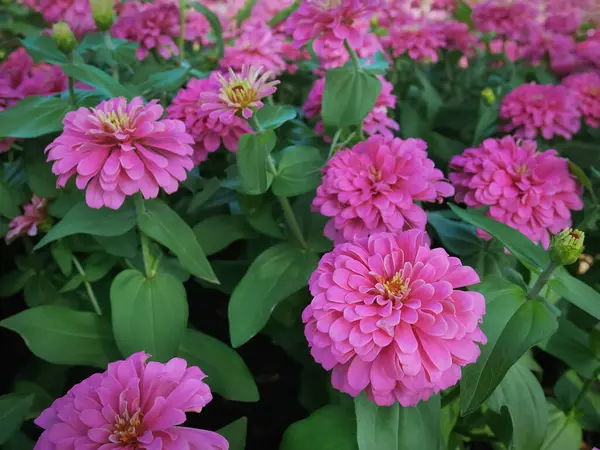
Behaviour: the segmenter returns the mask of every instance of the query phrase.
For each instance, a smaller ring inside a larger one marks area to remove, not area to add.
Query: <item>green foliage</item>
[[[62,67],[63,72],[67,75],[96,88],[98,90],[110,98],[117,97],[124,97],[128,99],[133,98],[137,93],[130,88],[125,88],[116,80],[105,72],[91,65],[80,63],[65,64]]]
[[[276,105],[266,104],[261,109],[256,112],[256,118],[261,127],[265,129],[277,129],[286,122],[293,120],[296,116],[296,111],[292,106],[286,105]]]
[[[566,415],[552,403],[548,402],[548,427],[545,439],[541,450],[557,450],[578,449],[582,439],[582,431],[574,418]]]
[[[27,138],[34,138],[58,131],[62,129],[62,121],[64,117],[72,108],[67,99],[54,97],[30,96],[20,101],[15,105],[0,112],[0,137]],[[35,110],[35,115],[31,114],[31,110]]]
[[[30,394],[29,395],[17,394],[9,394],[0,396],[0,445],[5,444],[12,434],[19,429],[33,402],[34,396]]]
[[[313,147],[305,146],[294,146],[286,148],[282,151],[280,160],[277,169],[277,173],[272,184],[272,190],[275,195],[288,197],[301,195],[314,190],[320,184],[321,178],[320,170],[324,163],[319,150]]]
[[[232,216],[223,214],[210,217],[196,225],[193,229],[197,240],[207,255],[211,255],[224,249],[235,241],[246,238],[251,235],[252,230],[246,221],[243,216]]]
[[[265,193],[269,187],[273,178],[273,174],[268,171],[270,154],[274,147],[276,142],[276,135],[272,130],[268,129],[264,131],[254,134],[246,134],[241,137],[236,155],[237,167],[243,183],[244,190],[249,194],[256,195]]]
[[[227,439],[229,444],[229,450],[244,450],[246,445],[246,438],[248,422],[247,417],[243,417],[218,430],[218,433]]]

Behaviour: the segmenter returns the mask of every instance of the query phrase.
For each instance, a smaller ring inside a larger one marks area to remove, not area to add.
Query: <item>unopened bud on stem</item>
[[[570,228],[568,228],[553,236],[551,243],[550,250],[552,260],[556,263],[562,265],[569,265],[577,261],[584,248],[584,240],[585,236],[584,232]]]
[[[92,11],[92,15],[96,25],[101,31],[108,31],[111,27],[113,23],[114,19],[114,0],[90,0],[90,4]]]
[[[481,96],[488,105],[492,105],[496,101],[496,97],[492,89],[488,87],[488,88],[483,89],[481,92]]]
[[[66,22],[59,22],[54,24],[52,28],[52,35],[58,47],[62,52],[66,54],[70,54],[75,48],[77,44],[77,41],[72,31],[69,26]]]

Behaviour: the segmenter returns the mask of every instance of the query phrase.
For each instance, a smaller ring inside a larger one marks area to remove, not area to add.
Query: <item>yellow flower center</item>
[[[374,181],[381,181],[382,177],[382,172],[375,167],[373,166],[372,165],[369,169],[369,172],[372,177]]]
[[[410,290],[409,287],[410,279],[404,279],[403,275],[399,272],[393,276],[391,280],[385,281],[382,280],[380,281],[383,286],[385,293],[388,298],[393,298],[402,297],[407,296]]]
[[[138,410],[131,418],[127,410],[123,415],[115,415],[115,425],[113,429],[113,435],[123,444],[138,444],[137,438],[144,433],[144,428],[141,421],[143,414]]]
[[[222,94],[232,103],[239,105],[240,108],[245,108],[249,105],[257,100],[257,92],[249,81],[243,79],[241,80],[237,80],[225,86],[221,90]]]
[[[129,128],[130,124],[130,120],[128,115],[122,112],[118,112],[112,111],[107,114],[102,111],[96,111],[97,116],[99,117],[101,121],[104,126],[105,131],[113,132],[119,130],[123,130]]]
[[[526,164],[522,164],[516,167],[515,166],[515,170],[516,174],[521,175],[525,174],[528,170],[528,168]]]

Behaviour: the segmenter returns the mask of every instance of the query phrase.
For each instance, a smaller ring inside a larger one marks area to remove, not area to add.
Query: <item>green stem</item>
[[[335,154],[335,150],[339,140],[342,130],[338,129],[335,134],[329,150],[328,159],[329,159]]]
[[[115,56],[115,52],[116,50],[113,44],[111,34],[107,31],[106,30],[103,37],[106,48],[109,50],[110,55],[111,55],[113,59]],[[112,67],[112,72],[113,78],[117,81],[119,81],[119,77],[118,64],[115,63]]]
[[[184,38],[185,30],[185,16],[186,0],[180,0],[179,5],[179,17],[180,31],[178,45],[178,66],[181,66],[184,59],[184,50],[185,36]]]
[[[156,265],[152,263],[153,258],[150,252],[150,241],[147,235],[138,227],[138,231],[140,235],[141,246],[142,248],[143,261],[146,278],[151,278],[155,275],[156,269]],[[143,214],[145,210],[144,203],[144,199],[139,192],[134,198],[134,202],[138,218]]]
[[[533,286],[529,291],[527,295],[527,299],[533,299],[537,297],[542,289],[546,284],[550,278],[553,273],[560,265],[552,261],[551,261],[547,268],[542,272],[536,281]]]
[[[360,64],[360,62],[357,53],[352,48],[346,38],[344,41],[344,45],[351,58],[352,62],[354,66],[357,71],[361,69]]]
[[[248,120],[253,129],[258,133],[262,131],[262,127],[258,121],[255,114],[253,114]]]
[[[77,106],[77,100],[74,88],[74,81],[73,77],[68,76],[68,90],[69,94],[70,102],[73,106]]]
[[[89,282],[86,278],[86,274],[78,259],[77,259],[75,255],[72,255],[72,260],[77,270],[83,279],[84,284],[90,301],[95,311],[98,315],[102,315],[102,312],[100,306],[92,288],[91,284]]]
[[[590,388],[596,380],[600,373],[600,369],[597,369],[594,373],[592,377],[588,378],[584,383],[576,398],[568,412],[568,416],[572,416],[576,411],[579,405],[587,393]]]

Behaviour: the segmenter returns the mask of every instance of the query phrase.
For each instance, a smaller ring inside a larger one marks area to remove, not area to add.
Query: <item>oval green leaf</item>
[[[246,238],[252,233],[252,229],[243,216],[217,215],[208,218],[196,225],[193,229],[198,242],[206,253],[207,255],[211,255],[224,249],[235,241]]]
[[[34,395],[30,394],[26,395],[14,393],[0,396],[0,445],[5,444],[13,434],[18,431],[34,400]]]
[[[134,97],[136,93],[120,84],[117,80],[100,69],[94,66],[82,63],[65,64],[62,67],[63,72],[67,75],[96,88],[98,90],[110,98],[119,97],[123,97],[130,99]]]
[[[244,192],[254,195],[262,194],[267,191],[272,180],[272,174],[267,171],[268,164],[267,160],[276,143],[276,136],[273,130],[267,130],[254,134],[249,133],[242,136],[239,141],[238,150],[236,154],[237,168],[243,183]]]
[[[0,112],[0,137],[29,138],[33,138],[56,132],[62,130],[63,126],[62,122],[67,112],[71,111],[71,107],[67,99],[53,97],[31,96],[20,101],[11,107]],[[35,110],[35,114],[31,113]]]
[[[272,184],[273,193],[278,196],[288,197],[300,195],[312,191],[317,188],[321,181],[321,169],[324,163],[323,159],[320,154],[319,150],[313,147],[300,145],[288,147],[281,152],[281,157],[278,166],[278,170]]]

